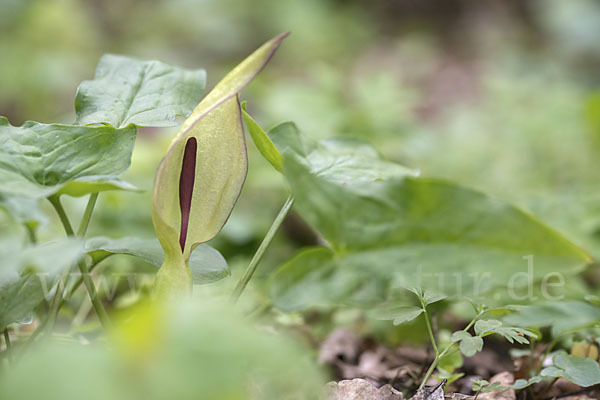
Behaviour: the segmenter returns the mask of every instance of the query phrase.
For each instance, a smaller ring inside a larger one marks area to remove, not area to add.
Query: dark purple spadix
[[[182,164],[179,185],[179,196],[181,216],[180,243],[181,250],[183,253],[185,247],[188,229],[194,183],[195,179],[195,175],[197,152],[197,141],[194,137],[190,137],[186,143]]]

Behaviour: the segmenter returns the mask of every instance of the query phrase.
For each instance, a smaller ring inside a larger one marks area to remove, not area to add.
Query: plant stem
[[[35,230],[30,224],[26,223],[25,225],[24,223],[27,232],[30,243],[33,244],[37,243],[37,239]]]
[[[439,355],[437,355],[427,371],[419,387],[419,390],[423,388],[435,370],[435,369],[439,363],[439,362],[448,352],[452,347],[454,347],[455,343],[452,343],[446,347]]]
[[[107,329],[110,325],[110,321],[102,303],[98,297],[85,260],[81,260],[77,263],[82,276],[83,282],[88,292],[91,301],[102,325]],[[74,232],[58,196],[51,196],[49,200],[55,209],[68,236],[74,236]],[[97,197],[97,194],[91,194],[77,234],[83,234],[86,232]],[[57,310],[51,310],[51,322],[53,322],[62,304],[62,292],[58,290],[52,303],[56,302],[54,308]]]
[[[12,362],[12,347],[9,334],[8,332],[8,328],[5,328],[3,333],[6,347],[6,354],[7,352],[9,362]]]
[[[450,343],[441,353],[437,354],[434,360],[427,371],[419,387],[419,390],[423,388],[435,370],[440,361],[443,357],[447,355],[450,350],[455,347],[456,343]],[[480,311],[475,317],[463,330],[464,332],[468,332],[471,328],[481,316],[488,311]]]
[[[48,198],[48,199],[54,208],[56,212],[67,235],[68,236],[74,236],[74,232],[72,226],[64,209],[60,200],[59,196],[53,195]]]
[[[429,336],[434,352],[436,359],[439,355],[439,351],[437,346],[430,319],[430,317],[423,299],[422,296],[419,296],[420,301],[422,306],[423,312],[425,318],[427,329]]]
[[[83,278],[81,275],[77,280],[63,297],[60,304],[61,308],[67,300],[68,301],[83,282]],[[89,272],[91,273],[99,263],[100,262],[96,263],[93,263],[89,268]]]
[[[556,377],[543,389],[542,393],[541,391],[538,396],[535,397],[542,398],[547,394],[553,386],[558,380],[560,378]]]
[[[99,193],[91,193],[90,196],[80,224],[77,234],[79,237],[83,237],[86,234],[91,218]]]
[[[252,277],[256,271],[258,265],[264,254],[274,237],[280,226],[290,210],[294,202],[294,197],[290,194],[268,231],[241,278],[234,290],[230,298],[231,301],[235,304],[243,292]]]

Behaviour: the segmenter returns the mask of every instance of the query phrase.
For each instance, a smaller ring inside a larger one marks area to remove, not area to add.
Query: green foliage
[[[595,385],[600,383],[600,367],[597,362],[588,358],[570,355],[562,351],[555,354],[552,358],[553,365],[545,368],[541,371],[541,377],[562,377],[580,386],[587,387]]]
[[[519,311],[504,318],[506,322],[522,326],[535,327],[539,328],[548,327],[552,327],[552,334],[556,336],[568,331],[595,325],[600,321],[600,307],[581,301],[568,301],[549,302],[540,304],[529,305],[521,307]]]
[[[457,331],[452,334],[451,341],[457,343],[459,343],[459,347],[462,354],[468,357],[470,357],[481,351],[483,347],[483,339],[478,336],[473,336],[469,333],[464,331]]]
[[[590,259],[586,254],[559,234],[520,210],[476,191],[443,180],[417,177],[414,172],[400,165],[382,159],[371,146],[354,140],[336,139],[313,143],[302,141],[293,125],[288,124],[268,132],[270,137],[284,155],[285,175],[291,186],[299,212],[328,242],[330,249],[316,248],[303,250],[280,268],[271,281],[271,294],[278,307],[288,310],[304,308],[312,304],[371,303],[384,300],[387,289],[395,287],[424,287],[449,295],[481,294],[499,285],[506,286],[516,273],[528,271],[524,255],[533,255],[535,262],[534,280],[540,279],[548,273],[558,270],[568,274],[579,273]],[[482,277],[480,282],[472,276]]]
[[[29,121],[19,127],[10,125],[6,118],[0,116],[0,206],[17,221],[27,226],[31,242],[36,242],[36,228],[47,219],[37,203],[39,198],[48,198],[57,211],[66,232],[73,236],[74,231],[59,199],[60,195],[80,196],[92,194],[77,234],[84,235],[99,192],[107,190],[138,190],[118,177],[129,168],[136,134],[136,124],[147,126],[173,126],[175,115],[189,115],[204,86],[205,76],[204,71],[188,71],[156,62],[144,62],[125,57],[107,56],[100,63],[95,80],[83,83],[78,93],[76,104],[79,124],[94,124],[99,126],[45,124]],[[88,273],[83,244],[77,241],[43,243],[38,245],[22,246],[20,241],[11,240],[3,250],[7,253],[2,259],[0,289],[0,329],[29,315],[43,300],[57,282],[46,322],[53,320],[61,305],[63,286],[62,278],[58,280],[59,274],[65,274],[73,265],[78,264],[96,311],[100,313],[102,309]],[[87,243],[94,264],[113,253],[120,252],[136,255],[160,265],[162,254],[156,243],[133,239],[117,242],[102,237]],[[226,262],[218,252],[208,246],[198,248],[192,261],[196,282],[205,283],[220,279],[229,274]]]
[[[511,387],[512,388],[518,390],[520,390],[528,387],[537,383],[541,382],[545,380],[550,380],[553,378],[548,377],[534,376],[534,377],[527,379],[517,379]]]
[[[129,57],[114,55],[104,55],[100,60],[93,80],[82,82],[78,89],[75,101],[78,125],[107,124],[117,128],[123,128],[129,125],[163,127],[176,125],[175,116],[187,116],[199,101],[206,82],[206,72],[202,70],[187,70],[156,61],[142,61]]]
[[[34,198],[45,197],[55,194],[64,194],[79,196],[104,190],[130,190],[134,187],[116,178],[128,168],[135,139],[136,129],[132,126],[121,129],[109,127],[90,127],[29,122],[20,127],[11,126],[7,119],[0,117],[0,189],[3,194]]]
[[[377,309],[373,310],[372,315],[376,318],[382,320],[393,320],[393,325],[399,325],[403,323],[412,321],[424,312],[423,308],[399,306],[393,307],[388,306]]]
[[[86,249],[91,257],[95,265],[110,256],[116,254],[125,254],[137,257],[157,267],[161,267],[164,259],[164,254],[159,242],[155,239],[142,239],[133,237],[129,237],[114,239],[103,237],[96,237],[86,240]],[[199,244],[192,252],[189,262],[189,266],[192,272],[193,284],[203,284],[213,282],[226,277],[230,275],[229,268],[226,261],[221,254],[217,250],[206,244]]]
[[[246,102],[243,102],[241,106],[244,120],[252,139],[262,156],[279,172],[283,172],[283,158],[269,137],[265,132],[247,112],[246,109]]]
[[[25,317],[37,306],[41,303],[54,283],[55,279],[63,269],[69,267],[79,259],[84,253],[83,244],[78,241],[64,239],[60,241],[22,247],[19,243],[14,241],[0,242],[0,331],[8,325]]]
[[[536,334],[527,330],[515,327],[503,326],[502,322],[498,320],[478,320],[474,326],[475,333],[479,336],[482,337],[495,333],[504,337],[508,342],[512,343],[516,342],[520,344],[527,344],[530,342],[526,337],[537,338]]]
[[[135,12],[102,12],[103,4],[94,4],[94,23],[86,24],[81,5],[71,0],[58,2],[10,2],[0,20],[14,27],[27,20],[28,26],[0,37],[0,46],[7,62],[0,66],[0,106],[6,106],[14,124],[28,110],[55,117],[54,102],[64,99],[64,77],[75,76],[99,48],[160,54],[161,45],[168,58],[184,55],[188,63],[211,48],[221,57],[242,52],[259,20],[269,32],[292,23],[303,45],[286,53],[285,72],[252,86],[265,120],[293,117],[314,138],[340,134],[364,137],[399,163],[384,160],[372,146],[346,137],[315,142],[302,138],[294,123],[280,124],[266,134],[238,102],[237,95],[272,54],[273,47],[262,48],[257,57],[234,70],[204,100],[176,136],[159,172],[154,194],[167,194],[157,209],[170,229],[156,228],[165,250],[153,239],[92,237],[77,254],[58,246],[35,260],[26,257],[39,245],[23,246],[18,228],[0,259],[0,317],[5,326],[30,314],[41,302],[39,283],[32,278],[38,270],[53,278],[75,264],[93,266],[109,257],[111,269],[143,267],[113,254],[127,254],[160,267],[171,249],[179,256],[174,264],[184,272],[173,280],[206,284],[229,275],[227,264],[219,252],[203,243],[222,229],[247,173],[241,118],[261,155],[289,181],[297,211],[319,233],[308,248],[293,253],[303,241],[278,236],[281,245],[266,266],[288,259],[267,285],[277,307],[286,311],[316,306],[360,305],[372,316],[399,324],[418,319],[426,322],[436,356],[427,377],[437,368],[439,378],[456,379],[463,358],[482,350],[483,338],[496,333],[511,343],[526,344],[537,335],[520,327],[551,327],[553,338],[548,353],[564,335],[598,326],[597,288],[586,285],[578,274],[591,259],[566,236],[595,256],[599,250],[596,164],[598,137],[598,95],[543,68],[543,63],[522,62],[520,52],[507,57],[518,66],[509,73],[502,55],[478,64],[475,85],[474,103],[438,95],[436,79],[447,71],[469,69],[467,59],[437,73],[435,57],[426,37],[357,47],[371,26],[343,19],[362,9],[313,1],[296,6],[285,0],[266,15],[257,12],[252,23],[238,18],[252,6],[236,6],[231,14],[222,12],[230,1],[203,4],[205,16],[220,10],[220,18],[192,21],[196,13],[183,12],[190,2],[162,2]],[[171,397],[246,398],[255,390],[257,398],[282,398],[300,391],[315,398],[295,377],[308,377],[314,370],[296,365],[303,355],[267,332],[257,333],[224,309],[203,314],[183,306],[166,314],[136,310],[138,322],[106,339],[110,345],[49,344],[47,348],[37,347],[0,382],[0,397],[71,397],[73,392],[100,398]],[[91,194],[106,190],[136,189],[119,178],[129,166],[136,126],[175,126],[177,116],[189,116],[206,83],[204,70],[182,70],[159,62],[109,55],[102,57],[94,79],[81,84],[76,99],[77,125],[26,123],[20,128],[0,119],[0,207],[11,216],[9,236],[16,224],[26,224],[31,242],[36,240],[36,229],[46,224],[39,237],[45,240],[56,235],[39,198]],[[474,305],[476,316],[466,328],[451,335],[442,325],[438,339],[431,325],[460,294],[476,297],[506,284],[516,273],[524,273],[529,254],[535,264],[533,282],[554,271],[565,275],[572,295],[584,294],[591,304],[571,300],[529,305],[516,310],[493,296],[497,309]],[[226,255],[235,257],[235,265],[243,263],[265,228],[260,218],[272,211],[265,204],[280,193],[279,176],[258,163],[243,206],[252,211],[240,217],[243,235],[228,235],[214,246],[230,240]],[[185,144],[191,138],[213,142],[196,156],[197,204],[207,212],[192,212],[192,235],[180,252],[181,226],[180,178]],[[120,237],[125,229],[140,230],[151,221],[143,201],[130,201],[126,192],[104,197],[105,223]],[[515,389],[560,376],[584,384],[597,384],[597,365],[557,354],[553,366],[513,385]],[[154,28],[158,21],[171,24],[176,33],[201,38],[217,28],[220,41],[177,41]],[[94,41],[99,28],[117,37],[134,34],[135,40],[119,49]],[[461,185],[466,184],[517,203],[543,217],[548,226],[518,208]],[[414,289],[422,307],[398,297],[404,288]],[[143,151],[138,158],[153,172],[157,161]],[[153,132],[145,146],[160,151],[162,140]],[[56,36],[68,45],[54,44],[40,55],[32,41],[44,48]],[[473,389],[483,392],[502,388],[482,380]],[[149,177],[136,171],[126,179],[138,185]],[[354,64],[342,50],[350,43],[358,55]],[[109,308],[124,307],[126,295],[114,302],[101,298]],[[406,71],[395,68],[396,60],[412,60]],[[411,80],[428,88],[420,99]],[[446,298],[433,315],[427,306]],[[12,83],[14,65],[25,71]],[[206,290],[221,295],[228,284]],[[306,63],[307,54],[320,58],[318,63]],[[71,198],[72,212],[84,205]],[[424,177],[402,164],[420,167]],[[42,323],[46,307],[35,310]],[[260,284],[255,298],[265,301]],[[293,218],[287,231],[297,235]],[[106,236],[98,224],[91,228]],[[558,227],[565,237],[547,226]],[[15,250],[25,258],[14,259]],[[23,103],[24,93],[33,100]],[[65,370],[55,368],[58,359]]]
[[[491,383],[486,380],[479,379],[472,380],[473,385],[472,387],[473,391],[478,392],[486,393],[491,392],[496,390],[501,391],[507,389],[506,387],[502,386],[500,382],[495,382]]]
[[[258,330],[251,326],[230,307],[207,306],[201,302],[187,302],[164,308],[155,305],[138,306],[122,314],[106,343],[99,342],[83,345],[75,341],[42,341],[8,371],[0,376],[0,397],[15,399],[66,399],[84,393],[90,399],[122,398],[137,399],[194,399],[199,397],[218,400],[243,399],[319,399],[325,381],[321,371],[310,360],[305,349],[297,343],[278,334]],[[36,384],[31,384],[32,377],[36,377]],[[56,360],[60,360],[60,368],[56,367]]]

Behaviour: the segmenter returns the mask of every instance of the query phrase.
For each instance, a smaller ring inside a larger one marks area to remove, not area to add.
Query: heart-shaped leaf
[[[115,178],[129,167],[136,131],[134,126],[118,129],[106,126],[92,127],[27,122],[20,127],[11,126],[6,118],[0,117],[0,192],[7,195],[37,198],[49,196],[56,193],[78,196],[103,190],[131,190],[136,188]]]
[[[580,386],[587,387],[600,384],[600,367],[597,362],[588,358],[570,355],[562,351],[557,353],[553,357],[553,366],[545,368],[541,371],[541,376],[546,377],[562,377]]]
[[[77,124],[83,125],[103,123],[118,128],[123,128],[129,125],[163,127],[176,125],[175,116],[187,116],[199,101],[206,82],[206,74],[204,70],[188,70],[172,66],[159,61],[144,61],[124,56],[107,54],[100,59],[94,79],[82,82],[78,89],[75,101],[75,107],[77,115]]]
[[[372,147],[364,143],[346,139],[327,140],[316,144],[303,142],[291,124],[269,131],[270,137],[284,156],[284,171],[296,200],[297,209],[306,220],[322,234],[333,250],[304,251],[280,268],[271,280],[271,292],[277,305],[287,309],[314,304],[312,299],[303,293],[319,293],[325,297],[318,299],[320,303],[338,303],[352,296],[360,288],[384,288],[370,293],[386,298],[386,289],[419,287],[449,296],[478,296],[495,287],[514,288],[529,281],[521,276],[529,274],[528,257],[533,257],[532,280],[539,280],[551,272],[573,274],[582,270],[590,259],[583,251],[556,232],[520,210],[484,194],[444,180],[418,177],[414,172],[400,165],[383,160]],[[287,290],[293,291],[294,296],[286,295]],[[318,260],[322,269],[314,267]]]

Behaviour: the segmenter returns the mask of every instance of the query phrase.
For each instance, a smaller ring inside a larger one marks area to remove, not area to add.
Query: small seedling
[[[500,382],[495,382],[491,383],[486,380],[481,379],[473,379],[472,382],[472,389],[475,395],[473,400],[477,400],[480,393],[488,393],[494,391],[502,391],[507,389],[508,387],[502,386]]]

